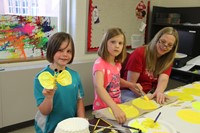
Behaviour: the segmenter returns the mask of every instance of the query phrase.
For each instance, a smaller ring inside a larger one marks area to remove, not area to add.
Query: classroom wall
[[[10,67],[5,69],[5,71],[0,71],[0,128],[3,127],[34,119],[35,114],[37,110],[36,104],[35,101],[33,94],[33,80],[35,75],[42,69],[47,65],[45,64],[32,66],[29,62],[26,67],[18,67],[17,71],[15,67]],[[92,104],[94,97],[93,93],[94,95],[92,80],[92,71],[93,61],[87,61],[89,62],[69,64],[71,65],[67,66],[78,72],[81,78],[82,83],[85,91],[84,102],[85,106],[89,105],[93,105]]]
[[[36,111],[35,102],[33,96],[33,76],[44,66],[48,64],[46,61],[36,61],[34,62],[18,63],[4,64],[0,64],[1,67],[7,68],[13,71],[8,71],[0,72],[0,127],[7,125],[13,124],[31,119],[33,119]],[[71,5],[72,9],[70,18],[71,18],[69,25],[69,31],[72,35],[76,46],[75,49],[76,51],[74,64],[73,62],[72,67],[80,73],[84,88],[86,92],[85,99],[85,104],[88,105],[92,104],[93,98],[93,88],[91,75],[92,67],[95,58],[98,58],[96,53],[86,53],[87,37],[87,4],[88,0],[72,0]],[[200,1],[198,0],[182,1],[184,0],[151,0],[151,11],[153,5],[161,6],[193,6],[200,5]],[[17,115],[15,121],[12,115],[9,115],[9,113],[17,112],[22,110],[26,112],[18,116]],[[8,113],[1,113],[3,109],[3,111],[8,111]],[[21,97],[18,96],[19,92],[23,96]],[[12,103],[14,106],[8,105]],[[24,82],[21,80],[24,79]],[[25,70],[24,68],[25,65]]]

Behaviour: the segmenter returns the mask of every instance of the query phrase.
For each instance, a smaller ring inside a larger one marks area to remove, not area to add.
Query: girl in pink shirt
[[[121,103],[121,94],[120,87],[126,87],[135,90],[136,87],[140,89],[143,88],[138,84],[129,82],[121,78],[120,79],[120,74],[121,64],[124,60],[126,57],[126,39],[124,34],[120,28],[110,28],[104,35],[101,44],[98,51],[98,55],[100,56],[95,62],[93,68],[93,82],[95,90],[95,98],[93,104],[93,110],[98,110],[103,108],[110,107],[118,123],[123,123],[126,121],[126,117],[124,112],[116,105],[120,103]]]

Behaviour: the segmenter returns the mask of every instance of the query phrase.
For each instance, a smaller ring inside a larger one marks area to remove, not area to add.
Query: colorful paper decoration
[[[142,1],[144,0],[141,0],[136,7],[136,17],[139,19],[143,19],[146,15],[146,6],[144,2]]]
[[[72,83],[72,79],[71,75],[68,71],[64,70],[60,73],[57,73],[55,72],[54,76],[50,73],[46,71],[42,72],[38,77],[39,81],[44,88],[47,89],[56,89],[57,87],[56,83],[57,84],[58,83],[63,86],[66,86]]]

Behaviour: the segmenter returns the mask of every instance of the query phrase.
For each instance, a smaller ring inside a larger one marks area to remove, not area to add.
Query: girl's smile
[[[66,65],[71,61],[72,57],[72,48],[71,43],[67,42],[69,41],[64,41],[61,45],[59,49],[59,52],[58,50],[54,56],[54,59],[53,66],[57,68],[62,70],[65,69]]]

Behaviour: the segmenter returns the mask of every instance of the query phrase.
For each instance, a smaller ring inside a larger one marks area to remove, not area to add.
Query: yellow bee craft
[[[46,89],[55,89],[57,88],[56,83],[58,83],[63,86],[66,86],[71,84],[72,83],[72,79],[71,75],[67,70],[63,70],[63,71],[59,73],[55,70],[54,76],[50,73],[46,71],[42,72],[38,77],[40,84]]]

